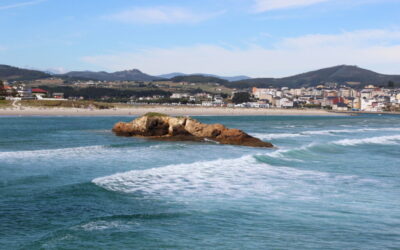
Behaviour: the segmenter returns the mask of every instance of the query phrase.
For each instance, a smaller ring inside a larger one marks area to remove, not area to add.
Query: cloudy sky
[[[179,0],[0,0],[0,64],[7,64],[15,66],[57,71],[82,70],[99,70],[112,71],[136,68],[150,74],[160,74],[173,72],[196,73],[210,73],[222,75],[248,75],[254,77],[275,77],[286,76],[320,68],[342,64],[356,65],[383,73],[400,74],[400,0]]]

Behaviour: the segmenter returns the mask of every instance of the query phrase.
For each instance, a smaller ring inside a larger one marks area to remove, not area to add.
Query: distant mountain
[[[41,71],[36,70],[24,69],[11,66],[7,65],[0,65],[0,80],[32,80],[51,77],[51,75]]]
[[[198,73],[192,74],[188,74],[176,72],[172,73],[160,75],[157,76],[159,77],[169,79],[179,76],[191,76],[195,75],[199,76],[200,75],[208,77],[213,77],[229,81],[237,81],[251,79],[250,77],[242,75],[238,76],[221,76],[210,74]]]
[[[230,82],[235,81],[246,80],[251,79],[251,77],[243,75],[238,75],[240,76],[234,76],[228,77],[230,76],[223,76],[218,78],[220,78],[230,81]]]
[[[229,81],[219,78],[210,76],[198,75],[182,75],[180,76],[176,76],[170,79],[171,81],[176,82],[181,82],[200,83],[212,83],[227,84]]]
[[[157,77],[168,79],[169,79],[179,76],[186,76],[187,74],[176,72],[172,72],[174,73],[171,73],[159,75]]]
[[[157,77],[146,74],[137,69],[133,69],[131,70],[119,71],[111,73],[110,73],[103,71],[98,72],[86,71],[73,71],[60,75],[61,76],[65,77],[78,78],[82,78],[94,80],[105,81],[150,81],[162,79],[159,77]]]
[[[168,79],[175,82],[181,82],[204,83],[210,82],[219,83],[228,87],[235,88],[266,87],[272,86],[275,87],[309,87],[332,82],[350,85],[354,87],[362,87],[369,84],[380,86],[387,86],[389,81],[393,81],[398,86],[400,86],[400,75],[387,75],[360,68],[356,66],[341,65],[317,70],[282,78],[250,78],[246,76],[224,77],[208,74],[194,74],[172,73],[158,76],[154,76],[146,74],[137,69],[121,71],[110,73],[102,71],[101,72],[83,71],[74,71],[63,74],[56,75],[36,70],[18,68],[6,65],[0,65],[0,80],[35,80],[54,76],[63,78],[67,81],[80,80],[120,81],[145,81],[164,80]]]
[[[270,86],[279,87],[309,87],[331,82],[350,85],[354,87],[361,87],[369,84],[386,86],[389,80],[400,84],[400,75],[387,75],[381,74],[355,66],[343,65],[321,69],[305,73],[283,78],[256,78],[238,81],[228,84],[231,87],[250,87],[254,86],[259,87],[266,87]]]

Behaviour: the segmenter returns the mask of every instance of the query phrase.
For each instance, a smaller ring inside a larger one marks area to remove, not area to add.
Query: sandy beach
[[[52,108],[30,107],[22,107],[20,108],[12,107],[0,109],[0,116],[132,116],[142,115],[148,112],[157,112],[177,116],[181,115],[196,116],[200,116],[204,115],[211,116],[269,116],[281,115],[306,116],[340,116],[345,114],[334,113],[322,110],[306,109],[266,109],[244,108],[203,107],[185,107],[147,106],[136,106],[131,108],[99,109],[64,108]]]

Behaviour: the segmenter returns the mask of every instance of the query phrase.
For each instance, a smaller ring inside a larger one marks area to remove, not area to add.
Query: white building
[[[173,93],[170,98],[174,99],[178,99],[185,98],[189,97],[189,94],[187,93]]]

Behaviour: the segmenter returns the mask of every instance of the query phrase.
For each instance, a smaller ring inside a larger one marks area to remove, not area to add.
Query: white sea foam
[[[278,199],[282,198],[293,199],[317,199],[323,190],[327,194],[338,194],[337,188],[343,188],[347,185],[356,185],[365,181],[356,176],[343,176],[322,172],[285,167],[278,167],[258,162],[253,156],[246,156],[236,159],[225,159],[187,164],[170,165],[165,167],[142,170],[136,170],[94,179],[92,182],[99,186],[111,191],[159,196],[180,199],[196,199],[200,197],[259,197],[267,199]]]
[[[312,143],[310,144],[304,145],[300,147],[292,148],[282,148],[265,154],[266,156],[276,158],[280,158],[288,161],[305,162],[301,159],[298,159],[291,157],[288,156],[288,153],[295,151],[302,152],[301,156],[304,157],[305,153],[303,152],[309,151],[309,149],[315,146],[316,146],[320,145],[316,143]]]
[[[0,152],[0,159],[8,159],[12,158],[16,159],[25,158],[38,158],[59,156],[63,156],[68,157],[80,155],[97,152],[98,153],[102,152],[106,150],[104,146],[85,146],[81,147],[76,147],[66,148],[52,149],[34,150],[20,151]]]
[[[125,221],[124,223],[117,221],[107,221],[101,220],[99,221],[93,221],[82,225],[77,228],[77,229],[81,229],[80,228],[86,231],[100,231],[112,229],[118,229],[120,230],[125,228],[129,228],[128,224],[127,226]]]
[[[297,133],[253,133],[252,135],[256,137],[264,140],[268,140],[286,138],[290,138],[307,136],[316,135],[333,135],[343,133],[360,133],[364,132],[381,131],[400,131],[400,128],[361,128],[357,129],[339,129],[323,130],[319,130],[301,131]]]
[[[392,135],[390,136],[382,136],[366,138],[356,139],[346,139],[333,142],[333,144],[348,146],[353,146],[363,144],[372,144],[391,145],[395,145],[400,143],[400,135]]]
[[[308,158],[314,154],[315,156],[319,158],[319,155],[315,153],[315,149],[323,147],[326,148],[336,145],[345,146],[355,146],[365,144],[391,145],[400,145],[400,135],[391,135],[389,136],[381,136],[365,138],[350,139],[346,139],[328,142],[323,144],[317,143],[311,143],[300,147],[290,148],[282,148],[278,150],[265,154],[266,156],[270,157],[283,159],[287,161],[298,161],[302,162],[305,156]],[[297,150],[298,154],[292,154],[296,152]],[[297,157],[301,157],[301,159],[297,159]]]
[[[277,133],[271,134],[273,133],[268,134],[260,133],[252,133],[251,135],[257,138],[264,140],[268,140],[284,138],[289,138],[300,137],[305,136],[299,133]]]

